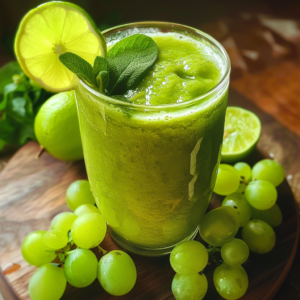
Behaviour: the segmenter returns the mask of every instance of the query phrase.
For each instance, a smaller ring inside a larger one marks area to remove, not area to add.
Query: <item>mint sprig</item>
[[[125,38],[115,44],[108,52],[106,58],[98,56],[95,59],[93,67],[86,61],[76,54],[68,52],[59,56],[59,58],[66,67],[91,86],[101,92],[111,96],[124,94],[129,90],[136,88],[140,82],[144,79],[153,66],[158,56],[158,48],[153,39],[145,35],[140,34],[136,34]]]

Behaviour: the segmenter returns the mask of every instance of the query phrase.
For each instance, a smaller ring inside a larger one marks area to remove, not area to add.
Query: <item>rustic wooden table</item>
[[[232,18],[225,18],[201,27],[201,28],[215,37],[224,45],[230,56],[232,64],[232,72],[231,87],[249,99],[262,110],[271,115],[281,124],[300,137],[300,86],[299,82],[300,72],[299,56],[300,52],[300,31],[298,27],[298,23],[292,20],[284,20],[258,15],[245,14],[236,16]],[[298,251],[295,260],[287,278],[274,299],[279,300],[286,299],[293,300],[300,299],[300,248]],[[300,177],[287,178],[289,183],[297,199],[300,199]],[[0,154],[0,172],[15,151],[15,149],[8,149]]]

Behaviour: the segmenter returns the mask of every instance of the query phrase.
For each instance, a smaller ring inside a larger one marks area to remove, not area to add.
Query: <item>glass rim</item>
[[[222,77],[216,86],[204,94],[186,101],[177,103],[154,105],[136,104],[123,101],[116,99],[101,93],[95,90],[86,84],[83,80],[79,79],[80,84],[87,90],[99,98],[101,98],[107,102],[113,104],[137,108],[140,109],[153,110],[157,109],[176,108],[185,107],[200,101],[200,100],[204,99],[223,87],[228,81],[231,69],[230,59],[228,54],[222,44],[215,39],[211,36],[204,32],[198,29],[189,26],[176,23],[157,21],[144,21],[142,22],[137,22],[124,24],[107,29],[102,32],[104,36],[111,32],[117,31],[121,29],[128,28],[134,28],[138,27],[142,28],[151,27],[164,27],[184,30],[188,33],[186,30],[193,32],[203,37],[220,50],[223,55],[225,59],[226,67],[225,71]]]

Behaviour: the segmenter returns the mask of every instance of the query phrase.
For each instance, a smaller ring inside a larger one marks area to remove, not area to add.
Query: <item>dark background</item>
[[[289,17],[299,18],[300,13],[298,5],[299,1],[286,0],[282,1],[262,0],[183,0],[143,0],[138,1],[136,0],[75,0],[70,1],[84,8],[92,17],[101,30],[120,24],[129,22],[151,20],[170,21],[184,24],[199,28],[202,24],[213,21],[221,17],[228,16],[243,12],[244,13],[258,12],[263,13],[279,14],[283,17],[286,13]],[[26,12],[44,2],[39,0],[0,0],[0,66],[10,60],[14,59],[13,48],[13,44],[14,38],[19,22]]]

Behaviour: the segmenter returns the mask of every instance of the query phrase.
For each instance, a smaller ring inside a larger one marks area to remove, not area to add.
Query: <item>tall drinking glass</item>
[[[215,87],[203,95],[186,102],[155,106],[134,104],[117,100],[99,93],[80,81],[75,91],[86,166],[91,188],[99,209],[109,225],[111,235],[123,248],[142,255],[155,256],[169,253],[176,244],[194,237],[198,229],[198,225],[208,206],[215,182],[220,156],[223,134],[229,82],[230,62],[226,51],[215,39],[200,31],[183,25],[160,22],[143,22],[125,25],[107,30],[104,34],[107,40],[108,45],[127,36],[137,33],[156,33],[162,36],[167,33],[174,32],[190,37],[208,46],[220,59],[224,71],[221,79]]]

